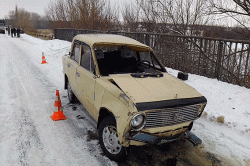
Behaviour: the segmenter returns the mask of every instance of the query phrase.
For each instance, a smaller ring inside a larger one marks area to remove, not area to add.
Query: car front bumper
[[[147,144],[158,144],[169,143],[180,139],[181,138],[187,139],[189,141],[194,145],[197,146],[201,144],[202,142],[202,140],[200,139],[195,135],[191,132],[190,131],[186,131],[185,133],[180,134],[168,137],[158,137],[145,133],[140,132],[131,137],[130,140],[141,142]]]
[[[138,133],[131,137],[131,140],[141,142],[148,144],[159,144],[172,142],[179,139],[182,134],[175,135],[170,137],[158,137],[144,133],[138,132],[140,133]]]

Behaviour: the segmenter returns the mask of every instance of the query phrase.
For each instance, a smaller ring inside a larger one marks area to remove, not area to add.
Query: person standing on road
[[[12,28],[14,29],[14,31],[13,34],[14,32],[14,37],[16,37],[16,28]]]
[[[12,27],[11,30],[11,37],[13,37],[14,31],[14,27]]]
[[[7,32],[8,30],[8,35],[10,35],[10,27],[8,25]]]
[[[20,27],[18,27],[17,30],[17,36],[19,39],[20,35]]]

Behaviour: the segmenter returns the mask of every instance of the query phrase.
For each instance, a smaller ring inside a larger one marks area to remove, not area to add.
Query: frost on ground
[[[12,38],[6,34],[0,36],[0,43],[1,47],[0,58],[0,159],[1,165],[117,165],[117,163],[111,161],[103,155],[98,142],[96,133],[95,122],[89,116],[82,105],[78,103],[73,105],[68,103],[67,92],[63,89],[64,83],[64,77],[62,71],[62,57],[70,51],[71,42],[56,40],[41,40],[24,34],[19,38]],[[213,154],[220,156],[221,161],[223,158],[232,160],[233,165],[250,165],[250,89],[195,75],[189,74],[189,79],[185,82],[193,87],[206,97],[208,101],[207,107],[201,118],[194,123],[193,132],[203,140],[204,149],[207,150],[206,157],[218,162]],[[157,149],[149,147],[132,148],[134,150],[129,157],[131,165],[138,164],[137,160],[142,162],[149,157],[148,161],[149,165],[157,162],[160,158],[157,153],[152,153],[157,151],[161,154],[166,153],[162,165],[171,159],[166,157],[172,155],[172,159],[176,156],[182,156],[182,153],[172,153],[171,150],[176,151],[176,147],[187,149],[187,156],[197,156],[200,152],[199,148],[192,148],[195,150],[188,152],[192,147],[188,144],[181,142],[177,142]],[[50,118],[54,111],[55,93],[58,88],[62,102],[64,113],[68,120],[54,122]],[[178,165],[188,165],[189,162],[183,155]],[[168,72],[173,75],[177,76],[178,71],[167,68]],[[42,53],[43,51],[48,64],[41,64],[42,60]],[[137,155],[143,152],[146,152],[141,155]],[[156,154],[159,158],[153,157]]]

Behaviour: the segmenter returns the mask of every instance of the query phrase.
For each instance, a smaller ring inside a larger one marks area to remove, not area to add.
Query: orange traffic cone
[[[62,109],[61,108],[61,102],[59,94],[59,90],[56,90],[56,100],[54,106],[58,108],[56,109],[55,110],[52,116],[50,116],[52,120],[56,121],[61,120],[65,120],[66,118],[66,117],[63,113]]]
[[[44,55],[44,52],[42,52],[42,63],[40,64],[46,64],[47,63]]]

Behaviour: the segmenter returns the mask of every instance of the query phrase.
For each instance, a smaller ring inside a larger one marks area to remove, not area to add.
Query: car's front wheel
[[[126,148],[121,145],[119,140],[116,127],[116,123],[113,117],[107,116],[109,117],[104,118],[100,124],[99,131],[99,139],[100,145],[106,156],[113,160],[117,161],[124,160],[126,157]]]
[[[70,103],[74,103],[76,101],[76,97],[73,92],[70,85],[69,81],[67,82],[67,86],[68,98]]]

